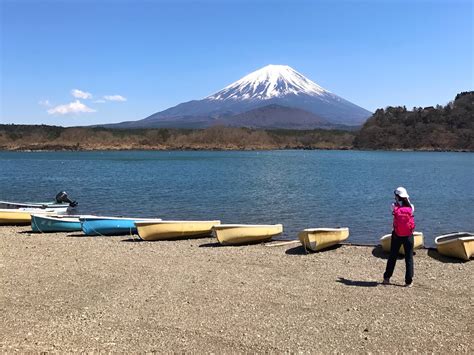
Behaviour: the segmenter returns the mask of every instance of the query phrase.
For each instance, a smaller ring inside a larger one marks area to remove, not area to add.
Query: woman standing
[[[393,224],[393,229],[391,239],[391,246],[390,253],[385,272],[383,276],[383,284],[389,284],[395,267],[400,247],[403,245],[405,252],[405,262],[406,266],[405,281],[405,287],[412,287],[413,283],[414,266],[413,263],[413,251],[414,241],[413,232],[415,228],[414,213],[414,207],[411,203],[407,191],[404,187],[399,187],[394,191],[395,197],[395,203],[392,204]]]

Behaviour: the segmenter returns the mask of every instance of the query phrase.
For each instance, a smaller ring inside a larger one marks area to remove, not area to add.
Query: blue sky
[[[370,110],[391,105],[424,106],[448,103],[459,91],[473,90],[473,0],[425,1],[354,1],[227,1],[77,0],[49,1],[1,0],[1,62],[0,123],[42,123],[68,126],[141,119],[182,102],[205,97],[247,74],[268,64],[287,64],[323,87],[348,100]]]

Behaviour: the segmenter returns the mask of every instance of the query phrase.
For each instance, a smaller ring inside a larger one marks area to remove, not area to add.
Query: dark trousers
[[[393,233],[392,232],[390,253],[389,257],[384,275],[384,279],[390,279],[393,274],[399,252],[401,245],[403,245],[405,252],[405,259],[406,267],[405,280],[406,284],[411,284],[413,279],[414,272],[413,253],[414,239],[413,235],[406,237],[400,237]]]

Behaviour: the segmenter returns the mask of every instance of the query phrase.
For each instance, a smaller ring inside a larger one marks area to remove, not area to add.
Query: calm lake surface
[[[78,213],[147,217],[157,217],[165,219],[219,219],[224,223],[283,223],[285,232],[282,238],[295,239],[298,231],[305,228],[348,226],[350,230],[350,241],[360,243],[376,243],[381,235],[391,232],[391,216],[390,205],[393,200],[393,190],[401,185],[407,188],[416,209],[416,229],[425,233],[425,244],[432,246],[435,235],[456,231],[474,231],[474,153],[391,152],[323,151],[181,152],[127,151],[123,152],[0,152],[0,200],[29,201],[52,199],[59,190],[66,190],[72,199],[79,201]]]

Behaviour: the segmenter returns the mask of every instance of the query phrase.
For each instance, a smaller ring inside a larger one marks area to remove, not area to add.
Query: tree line
[[[73,127],[69,128],[40,125],[0,125],[0,150],[156,150],[237,150],[300,149],[352,149],[355,133],[342,130],[267,130],[218,126],[200,130],[159,128],[161,129],[124,129]]]
[[[388,107],[384,109],[378,109],[359,131],[354,140],[354,149],[376,149],[387,150],[404,149],[427,150],[459,150],[474,151],[474,91],[459,93],[454,100],[444,106],[438,105],[434,107],[414,107],[411,111],[404,107]]]

